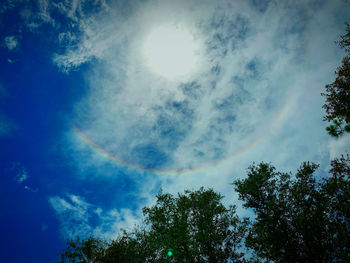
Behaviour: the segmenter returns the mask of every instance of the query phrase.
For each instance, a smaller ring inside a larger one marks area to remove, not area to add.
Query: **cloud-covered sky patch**
[[[14,163],[12,167],[12,171],[14,172],[15,176],[15,181],[19,184],[21,184],[29,178],[28,170],[19,163]]]
[[[19,43],[16,37],[14,36],[8,36],[4,38],[4,43],[7,48],[11,51],[13,51],[19,44]]]
[[[78,237],[82,238],[86,238],[92,235],[109,239],[116,238],[121,229],[128,229],[140,223],[139,216],[129,209],[123,208],[118,211],[117,209],[112,209],[108,211],[105,211],[101,208],[86,201],[83,197],[72,194],[67,194],[66,197],[53,196],[49,198],[49,203],[57,215],[61,226],[61,233],[66,238],[74,238]]]
[[[251,142],[258,139],[277,121],[286,104],[302,90],[294,86],[297,74],[308,69],[304,62],[307,55],[307,35],[311,33],[310,21],[314,15],[313,5],[300,1],[293,5],[286,3],[269,3],[262,14],[262,7],[256,8],[256,4],[223,2],[207,3],[196,9],[191,9],[196,3],[174,3],[163,1],[143,3],[132,6],[130,15],[126,17],[116,15],[122,11],[112,7],[104,18],[91,24],[84,21],[79,41],[74,47],[68,46],[64,53],[56,55],[54,59],[58,66],[66,70],[77,67],[81,64],[96,58],[99,62],[90,73],[90,94],[77,105],[75,118],[71,121],[98,146],[129,164],[148,170],[188,170],[215,163],[248,147]],[[141,41],[150,28],[163,20],[166,13],[168,23],[190,28],[202,44],[202,49],[199,53],[202,63],[193,75],[187,78],[169,81],[149,71],[142,63]],[[317,70],[313,70],[310,74],[317,74]]]

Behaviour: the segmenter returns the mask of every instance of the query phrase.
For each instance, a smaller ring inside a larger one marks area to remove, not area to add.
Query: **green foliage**
[[[140,253],[142,248],[141,239],[137,239],[130,234],[129,235],[125,230],[122,235],[120,235],[117,239],[112,241],[106,249],[105,252],[105,256],[102,262],[105,263],[119,263],[128,262],[132,263],[143,262],[143,255]]]
[[[237,259],[243,257],[238,251],[244,232],[241,224],[238,218],[235,214],[235,207],[231,206],[227,209],[221,202],[222,196],[211,189],[207,190],[201,189],[197,191],[188,191],[175,197],[169,194],[163,194],[160,192],[157,196],[157,201],[156,205],[150,208],[144,208],[145,221],[150,227],[149,235],[154,253],[152,258],[153,262],[169,262],[166,251],[171,247],[173,254],[170,262],[227,262],[228,258]]]
[[[106,242],[96,238],[91,237],[86,240],[81,240],[78,238],[75,240],[68,240],[66,250],[62,253],[60,263],[81,263],[96,262],[94,263],[104,262],[103,260],[105,256],[105,249],[107,245]]]
[[[249,228],[246,240],[247,247],[252,248],[258,256],[268,261],[279,262],[331,262],[335,259],[344,260],[341,262],[348,262],[350,254],[350,183],[349,179],[350,173],[350,160],[348,156],[333,160],[331,172],[333,176],[318,183],[313,175],[318,166],[307,162],[302,164],[293,180],[290,174],[277,172],[272,165],[265,163],[248,167],[248,179],[234,181],[235,187],[239,194],[239,198],[243,201],[245,207],[253,209],[257,217]]]
[[[347,30],[346,34],[342,35],[341,37],[341,41],[339,42],[339,46],[343,48],[346,52],[350,53],[350,25],[349,23],[345,23],[347,27],[346,32]]]
[[[327,132],[334,137],[338,137],[345,133],[350,133],[350,59],[349,55],[350,51],[350,25],[347,23],[347,33],[341,37],[339,44],[349,54],[343,58],[342,65],[338,67],[335,73],[336,75],[336,79],[333,83],[326,85],[326,93],[321,93],[321,95],[326,97],[326,102],[323,106],[327,114],[324,118],[325,121],[332,122],[332,124],[326,128]]]
[[[338,258],[342,259],[342,262],[350,262],[350,156],[346,155],[332,161],[330,173],[331,171],[332,176],[326,180],[322,189],[324,196],[324,198],[328,200],[327,207],[327,214],[329,217],[330,223],[329,225],[330,231],[333,235],[331,244],[334,251]]]

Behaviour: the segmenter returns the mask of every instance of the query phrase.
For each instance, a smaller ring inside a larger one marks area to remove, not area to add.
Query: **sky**
[[[327,123],[322,121],[324,98],[320,95],[325,85],[334,81],[334,72],[345,54],[335,42],[346,30],[345,22],[350,22],[350,2],[342,0],[215,0],[142,0],[138,1],[76,0],[5,0],[0,7],[0,226],[3,241],[0,252],[5,262],[27,262],[44,263],[57,261],[67,238],[95,236],[109,240],[116,237],[121,228],[130,229],[142,221],[142,207],[154,204],[155,196],[160,189],[173,194],[202,187],[212,188],[224,195],[224,204],[238,204],[237,213],[241,216],[250,215],[240,205],[231,183],[246,176],[247,169],[252,163],[269,162],[280,171],[294,173],[304,160],[320,164],[317,176],[326,176],[331,160],[350,148],[350,135],[333,140],[325,131]]]

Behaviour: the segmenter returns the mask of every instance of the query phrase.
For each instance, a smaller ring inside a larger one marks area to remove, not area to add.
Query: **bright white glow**
[[[152,71],[169,79],[172,79],[176,77],[188,75],[190,73],[195,69],[197,57],[198,46],[192,34],[185,29],[183,29],[173,26],[161,26],[152,31],[144,43],[144,53],[147,65]]]

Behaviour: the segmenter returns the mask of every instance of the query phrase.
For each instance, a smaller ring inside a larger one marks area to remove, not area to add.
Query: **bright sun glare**
[[[182,76],[185,76],[191,73],[195,68],[197,60],[197,56],[196,51],[198,50],[198,46],[192,34],[185,29],[178,28],[174,26],[162,26],[153,30],[147,38],[144,44],[144,53],[147,66],[154,72],[166,78],[171,79]]]

